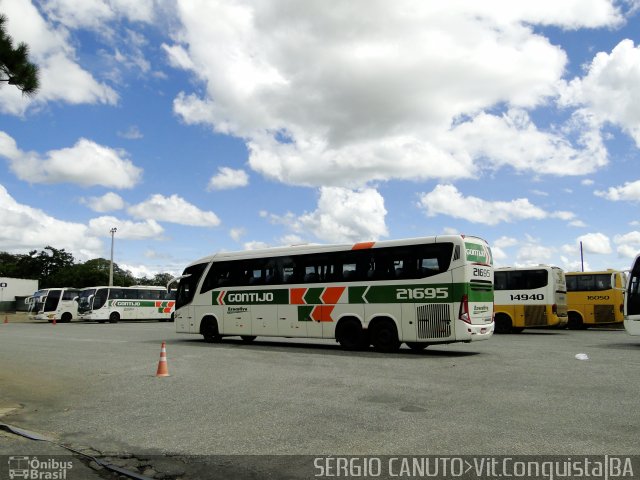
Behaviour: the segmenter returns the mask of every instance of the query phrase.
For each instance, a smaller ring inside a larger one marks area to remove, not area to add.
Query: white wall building
[[[22,279],[7,277],[0,277],[0,311],[14,311],[24,306],[23,302],[24,298],[33,295],[38,289],[38,280]]]

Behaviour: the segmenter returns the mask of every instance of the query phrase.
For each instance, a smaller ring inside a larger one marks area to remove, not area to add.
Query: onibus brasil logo
[[[8,461],[9,477],[11,480],[16,479],[41,480],[63,480],[67,479],[67,471],[73,468],[72,461],[62,461],[51,458],[41,460],[37,457],[21,456],[9,456]]]

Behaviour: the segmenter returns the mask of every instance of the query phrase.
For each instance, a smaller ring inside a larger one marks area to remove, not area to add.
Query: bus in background
[[[526,328],[537,327],[563,327],[568,322],[566,284],[563,270],[558,267],[546,265],[541,265],[536,267],[505,267],[496,269],[494,273],[495,319],[496,333],[519,333]]]
[[[101,286],[85,288],[80,292],[78,311],[80,320],[116,323],[120,320],[151,320],[168,321],[172,320],[175,302],[173,292],[168,293],[166,288],[161,286],[148,286],[114,287]]]
[[[429,345],[489,339],[493,332],[493,272],[491,251],[487,243],[478,237],[450,235],[414,239],[338,245],[287,247],[231,253],[219,253],[194,262],[186,267],[182,275],[172,281],[178,281],[175,318],[177,332],[199,334],[207,341],[217,341],[226,336],[239,336],[248,343],[259,336],[335,339],[346,350],[367,348],[372,344],[377,351],[394,352],[405,342],[412,350],[422,350]]]
[[[635,259],[630,271],[624,301],[624,326],[627,332],[631,335],[640,335],[640,254]]]
[[[572,329],[585,329],[591,326],[610,324],[622,324],[623,320],[625,277],[623,272],[612,270],[585,272],[569,272],[565,273],[567,288],[568,321],[567,328]]]
[[[27,298],[25,302],[28,306],[28,310],[32,319],[39,320],[44,320],[68,323],[77,317],[78,313],[78,301],[80,289],[64,287],[62,288],[52,288],[39,290],[32,296]]]

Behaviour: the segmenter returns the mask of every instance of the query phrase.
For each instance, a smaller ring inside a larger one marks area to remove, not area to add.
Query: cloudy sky
[[[253,0],[0,0],[0,12],[7,16],[7,30],[16,42],[26,41],[41,72],[41,90],[35,98],[25,98],[13,87],[0,83],[0,250],[19,254],[50,245],[70,251],[78,261],[109,256],[111,227],[115,227],[115,261],[137,275],[180,271],[190,261],[213,252],[310,242],[327,243],[406,238],[456,232],[481,236],[491,243],[498,266],[553,263],[567,270],[580,269],[580,241],[584,247],[585,269],[628,268],[640,245],[640,0],[539,0],[533,3],[504,0],[428,2],[421,0]]]

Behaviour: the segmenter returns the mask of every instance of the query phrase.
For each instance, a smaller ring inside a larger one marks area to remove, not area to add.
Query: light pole
[[[109,282],[109,286],[113,286],[113,258],[114,240],[114,236],[118,228],[114,227],[110,229],[111,237],[111,252],[110,263]]]

